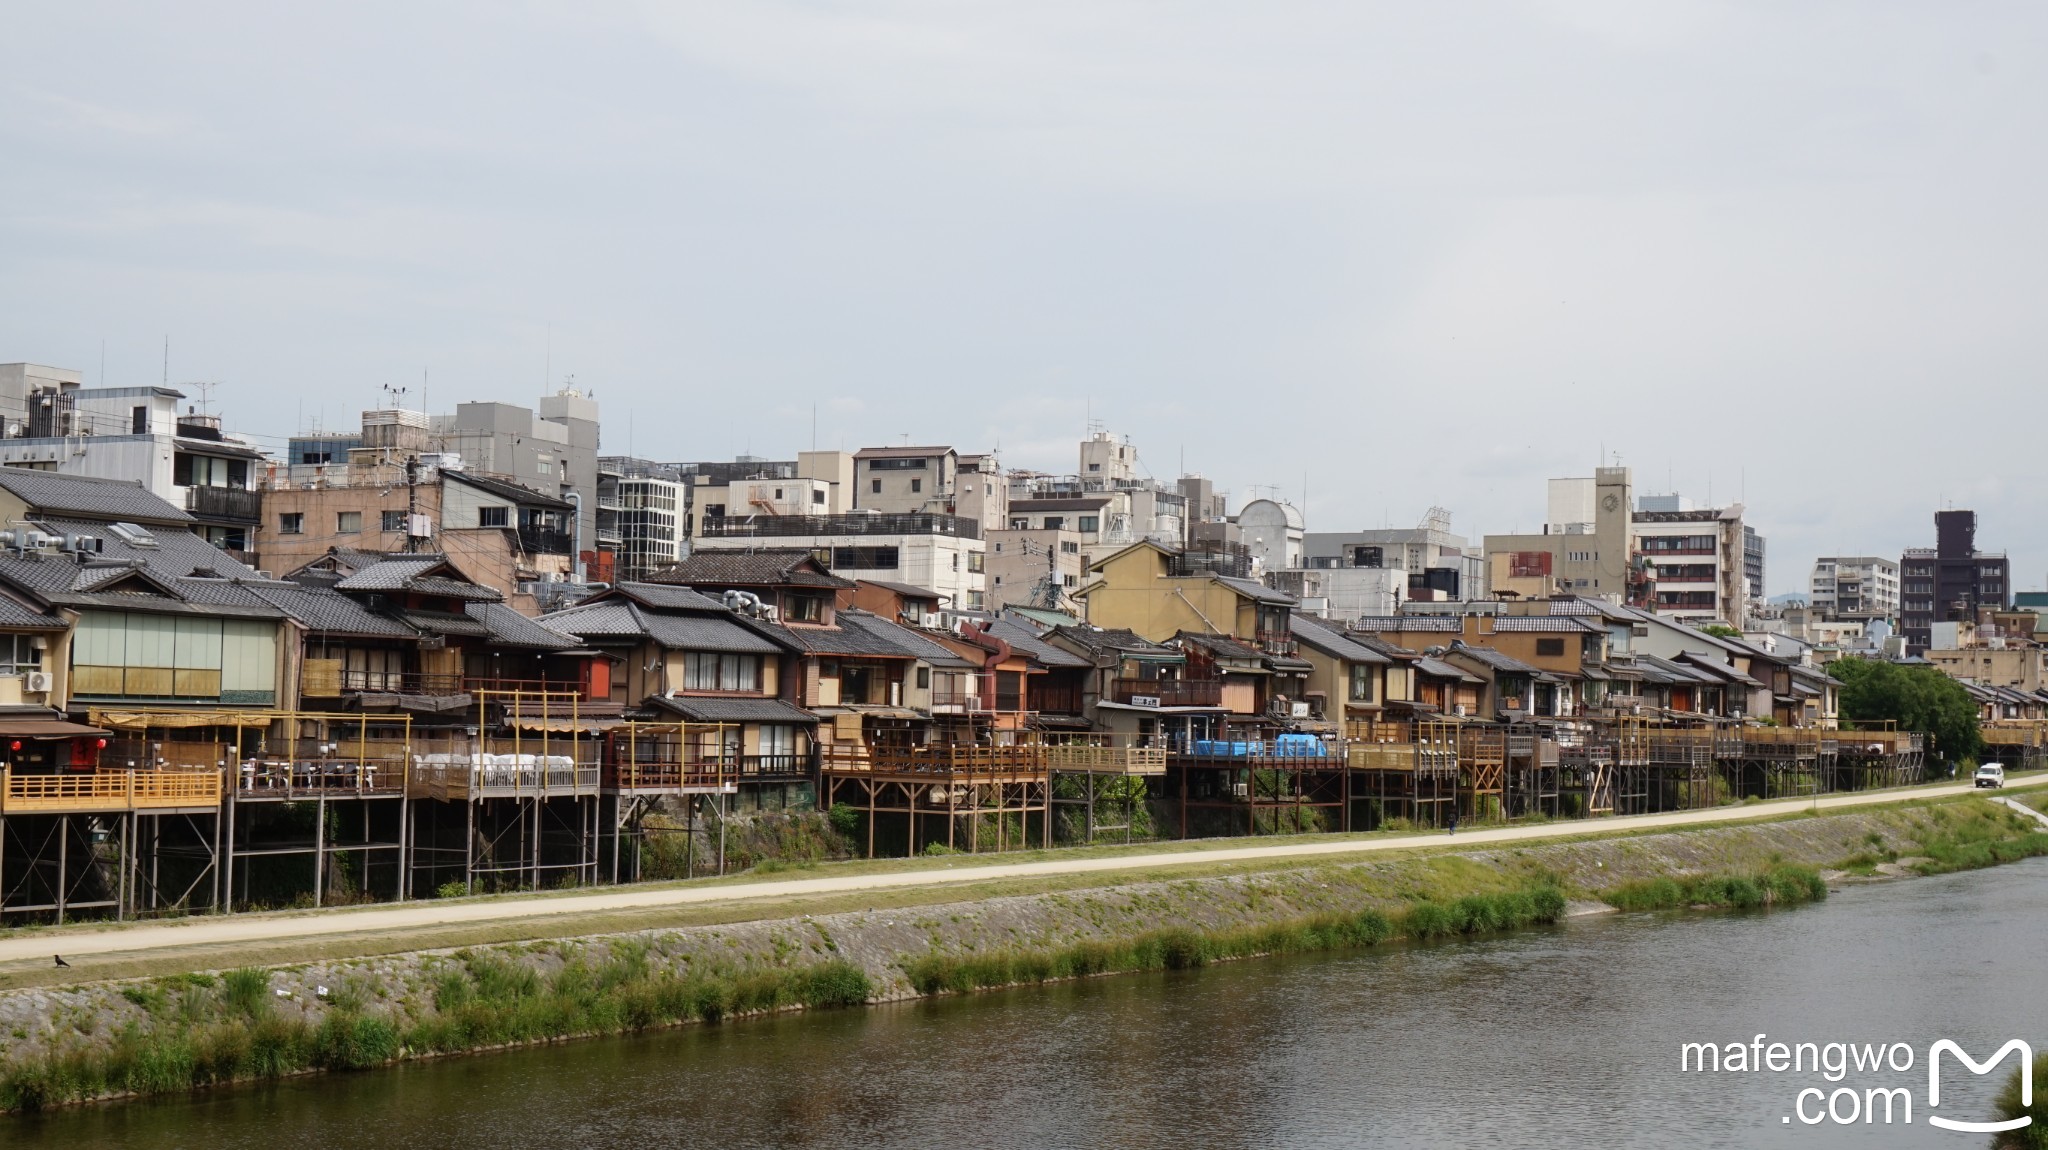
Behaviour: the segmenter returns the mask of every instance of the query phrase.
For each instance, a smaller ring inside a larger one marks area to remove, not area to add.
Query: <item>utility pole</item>
[[[417,484],[419,461],[417,455],[408,455],[405,461],[405,468],[407,487],[406,553],[410,554],[419,552],[420,537],[415,530],[417,511]]]

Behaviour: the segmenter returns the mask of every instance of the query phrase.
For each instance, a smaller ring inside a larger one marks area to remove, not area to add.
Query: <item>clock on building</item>
[[[1619,505],[1619,498],[1614,494],[1610,493],[1604,497],[1602,503],[1603,509],[1609,512],[1615,511]]]

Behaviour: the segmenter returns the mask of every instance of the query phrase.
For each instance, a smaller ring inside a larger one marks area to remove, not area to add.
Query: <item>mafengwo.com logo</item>
[[[2011,1039],[1982,1062],[1950,1038],[1930,1044],[1923,1059],[1908,1043],[1780,1042],[1760,1033],[1747,1043],[1681,1043],[1681,1072],[1767,1074],[1820,1079],[1826,1085],[1787,1086],[1791,1112],[1780,1118],[1786,1124],[1850,1126],[1912,1124],[1919,1118],[1939,1129],[1973,1134],[2000,1133],[2026,1128],[2033,1120],[2027,1115],[1992,1121],[1967,1119],[1934,1113],[1941,1107],[1943,1066],[1966,1069],[1972,1075],[1989,1075],[2017,1053],[2020,1106],[2033,1106],[2033,1051],[2025,1040]],[[1925,1065],[1925,1088],[1921,1109],[1916,1110],[1917,1067]]]

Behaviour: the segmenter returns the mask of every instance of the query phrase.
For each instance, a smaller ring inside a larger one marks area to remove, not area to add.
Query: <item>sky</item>
[[[1936,508],[1974,507],[1980,547],[2010,551],[2018,589],[2048,582],[2044,343],[2048,341],[2048,6],[2019,3],[1316,3],[946,2],[103,4],[11,6],[0,96],[0,359],[80,368],[91,386],[206,381],[228,428],[272,449],[304,427],[349,427],[393,385],[435,412],[481,399],[527,403],[572,381],[601,404],[605,451],[681,461],[914,441],[1001,452],[1005,465],[1067,472],[1090,420],[1133,441],[1149,474],[1205,473],[1239,499],[1276,494],[1305,504],[1311,531],[1411,525],[1441,505],[1465,535],[1541,529],[1546,481],[1619,460],[1639,490],[1743,503],[1768,542],[1770,593],[1803,590],[1813,557],[1931,546]]]

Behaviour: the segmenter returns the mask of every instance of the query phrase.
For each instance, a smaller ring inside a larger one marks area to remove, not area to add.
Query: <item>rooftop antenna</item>
[[[105,352],[106,342],[103,337],[100,343],[100,367],[98,381],[100,386],[105,386],[106,382],[105,375]]]
[[[210,394],[212,389],[219,385],[219,381],[192,381],[184,384],[198,389],[200,393],[199,414],[204,415],[210,415]]]
[[[817,449],[817,405],[815,400],[811,406],[811,449],[814,453]]]
[[[164,348],[162,378],[162,385],[168,388],[168,368],[170,339],[167,333],[164,339]]]

